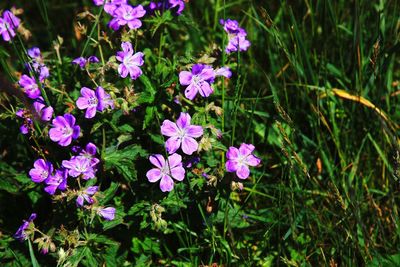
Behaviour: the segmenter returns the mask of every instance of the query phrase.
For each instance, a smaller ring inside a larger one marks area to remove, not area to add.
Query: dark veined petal
[[[160,154],[154,154],[149,157],[150,162],[155,166],[161,169],[165,166],[165,161],[164,157]]]
[[[181,155],[175,153],[175,154],[170,155],[168,158],[169,166],[171,169],[177,166],[181,165],[182,159]]]

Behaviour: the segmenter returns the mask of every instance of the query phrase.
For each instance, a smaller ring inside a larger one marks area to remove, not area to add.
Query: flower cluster
[[[81,150],[80,154],[77,156],[72,156],[70,160],[62,160],[62,166],[68,170],[68,174],[73,177],[77,177],[82,175],[83,179],[87,180],[95,177],[95,174],[97,170],[97,166],[100,160],[95,157],[97,151],[97,147],[92,143],[88,143],[85,148]]]
[[[0,18],[0,34],[1,34],[4,41],[10,41],[16,34],[15,30],[17,29],[20,24],[20,19],[15,16],[11,11],[7,10],[5,10]]]
[[[47,78],[49,77],[49,70],[46,65],[45,65],[39,48],[37,47],[33,47],[29,49],[28,49],[27,53],[31,61],[29,65],[28,63],[27,66],[29,71],[34,71],[38,76],[40,82],[42,82]]]
[[[39,83],[43,83],[45,79],[49,77],[49,70],[44,63],[40,50],[37,46],[32,48],[28,49],[27,53],[30,60],[30,62],[25,64],[29,73],[37,75],[38,81]],[[34,77],[29,75],[23,74],[18,82],[27,96],[32,99],[36,99],[41,96],[41,92],[38,84]]]
[[[47,186],[45,187],[45,191],[51,195],[53,195],[57,189],[62,191],[66,190],[67,186],[67,174],[66,170],[62,168],[56,170],[53,175],[53,165],[49,162],[43,159],[39,159],[34,162],[34,168],[29,171],[30,176],[32,181],[36,183],[40,183],[44,182]]]
[[[99,61],[99,59],[95,56],[90,56],[87,58],[81,57],[75,58],[72,62],[72,64],[79,65],[81,69],[83,69],[90,63],[98,63]]]
[[[224,28],[224,29],[228,34],[228,44],[226,48],[225,49],[226,53],[229,53],[237,51],[245,51],[249,48],[250,44],[250,43],[246,38],[247,34],[245,30],[244,29],[239,27],[239,23],[235,20],[228,19],[226,20],[220,20],[220,24],[222,24]]]
[[[77,207],[82,210],[90,210],[92,217],[96,214],[106,220],[113,220],[116,215],[116,208],[102,206],[102,196],[99,192],[101,184],[95,185],[100,162],[96,145],[89,141],[85,147],[73,146],[68,148],[72,142],[82,136],[81,127],[76,124],[76,119],[72,112],[84,112],[84,117],[88,119],[94,118],[97,112],[102,112],[109,108],[114,110],[114,103],[118,108],[124,99],[116,97],[118,89],[113,91],[110,96],[103,88],[115,89],[119,84],[114,87],[105,81],[107,76],[101,77],[96,81],[97,75],[90,77],[97,88],[81,87],[80,94],[75,103],[77,108],[71,107],[67,113],[53,117],[54,110],[50,105],[43,86],[51,87],[51,82],[45,81],[49,76],[49,70],[45,65],[39,48],[33,47],[27,51],[30,61],[28,65],[29,75],[23,74],[20,78],[19,83],[27,97],[31,99],[34,112],[26,108],[18,110],[16,115],[25,120],[20,129],[25,135],[34,128],[32,125],[34,120],[52,123],[43,132],[48,134],[48,138],[64,148],[70,154],[59,163],[51,162],[45,153],[40,152],[41,157],[35,160],[28,174],[33,183],[44,183],[44,190],[51,196],[62,190],[54,199],[66,197],[67,200],[74,199]],[[149,161],[154,167],[147,171],[146,176],[149,182],[154,183],[158,182],[162,192],[172,192],[176,182],[185,180],[186,171],[192,168],[192,172],[209,180],[209,184],[215,184],[218,179],[216,173],[211,173],[209,167],[197,170],[195,165],[201,161],[200,153],[212,147],[210,135],[222,139],[222,132],[215,127],[208,118],[211,102],[206,108],[199,108],[194,116],[206,114],[204,119],[194,120],[184,106],[175,122],[165,118],[160,127],[160,133],[167,138],[164,143],[166,155],[154,154],[149,157]],[[164,0],[150,3],[145,9],[142,5],[132,6],[125,0],[93,0],[95,5],[104,7],[105,12],[113,16],[108,26],[115,31],[123,27],[128,31],[137,29],[142,26],[141,18],[156,11],[162,12],[167,9],[175,11],[180,16],[186,6],[184,0]],[[225,66],[218,68],[202,63],[193,64],[190,71],[184,70],[179,73],[179,84],[185,87],[184,94],[187,99],[192,100],[199,94],[204,98],[214,93],[213,85],[217,77],[231,78],[232,74],[231,70]],[[116,68],[118,60],[118,73],[120,77],[136,80],[143,74],[144,52],[135,52],[131,42],[132,35],[123,30],[121,48],[103,67]],[[225,166],[227,172],[234,172],[239,179],[247,179],[250,175],[250,167],[258,166],[262,161],[253,154],[255,145],[242,143],[239,148],[231,146],[226,153],[227,160]],[[229,43],[226,49],[227,53],[247,50],[251,43],[246,38],[246,31],[238,26],[238,22],[229,19],[221,22],[229,36]],[[15,35],[14,31],[20,22],[11,12],[5,11],[0,19],[0,33],[6,41]],[[30,218],[20,227],[15,235],[16,239],[25,240],[28,236],[27,231],[37,215],[33,213]],[[87,71],[88,64],[100,62],[96,56],[74,58],[72,63]],[[222,107],[214,106],[216,116],[222,116]],[[44,236],[40,242],[50,244],[50,238]],[[50,245],[42,246],[46,254]],[[121,83],[127,85],[134,82],[125,80]],[[74,180],[79,187],[73,188]],[[146,85],[146,78],[140,80]],[[107,152],[104,140],[103,149]]]
[[[211,85],[214,81],[217,76],[223,76],[229,78],[231,77],[231,70],[227,67],[223,67],[219,69],[215,70],[210,66],[202,64],[195,64],[192,68],[191,72],[187,71],[181,71],[179,74],[179,81],[182,86],[187,86],[184,93],[186,98],[192,101],[199,92],[202,97],[208,97],[213,93],[213,89]]]

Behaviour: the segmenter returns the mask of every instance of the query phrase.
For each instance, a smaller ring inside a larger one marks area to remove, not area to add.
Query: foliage
[[[302,266],[326,265],[335,266],[391,266],[400,264],[399,198],[400,154],[398,135],[399,57],[399,1],[295,1],[205,0],[187,1],[181,16],[174,9],[141,18],[143,26],[131,31],[126,25],[115,32],[106,25],[112,18],[91,1],[26,1],[0,2],[1,9],[18,8],[23,28],[10,43],[1,40],[0,61],[3,70],[0,74],[0,196],[0,259],[3,266],[154,266],[220,266],[272,266],[277,265]],[[18,81],[29,59],[25,51],[32,46],[40,47],[46,65],[50,70],[50,77],[43,82],[43,88],[56,116],[71,112],[81,127],[81,134],[67,149],[48,139],[51,122],[34,121],[31,134],[23,135],[18,131],[23,121],[14,114],[20,108],[31,108],[24,97],[15,92],[20,89]],[[153,167],[148,157],[155,154],[168,155],[164,145],[167,138],[159,129],[165,120],[176,122],[182,111],[192,115],[192,124],[203,126],[203,136],[198,139],[200,149],[192,155],[181,154],[186,173],[183,182],[176,181],[171,192],[160,192],[160,182],[150,183],[145,174]],[[51,196],[44,191],[44,185],[33,183],[28,173],[36,159],[44,157],[60,168],[62,161],[76,154],[69,149],[74,145],[85,146],[89,141],[97,145],[99,162],[95,179],[68,178],[68,190]],[[179,72],[189,70],[197,63],[207,64],[216,68],[227,66],[232,70],[232,78],[217,77],[212,85],[215,92],[207,98],[198,96],[191,101],[184,96],[186,87],[179,83]],[[226,154],[230,147],[239,147],[242,143],[253,144],[261,163],[257,168],[251,167],[250,178],[242,180],[225,168]],[[94,119],[87,119],[76,103],[82,87],[96,88],[100,84],[114,101],[115,108],[97,112]],[[144,53],[143,74],[135,80],[119,77],[116,53],[121,50],[121,42],[132,42],[134,50]],[[227,36],[219,19],[237,19],[252,44],[247,51],[226,53]],[[32,213],[38,213],[33,226],[42,232],[24,242],[17,241],[12,237],[20,225]],[[76,207],[76,197],[79,190],[96,185],[95,206]],[[96,55],[101,62],[80,67],[71,63],[74,58]],[[101,218],[95,207],[116,207],[115,219],[107,221]],[[133,5],[148,5],[150,1],[128,1]],[[48,254],[42,255],[45,245],[49,248]]]

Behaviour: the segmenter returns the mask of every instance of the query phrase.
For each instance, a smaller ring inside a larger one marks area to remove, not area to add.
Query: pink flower
[[[7,10],[6,9],[3,13],[3,17],[0,17],[0,36],[1,34],[4,41],[9,41],[16,35],[15,31],[18,27],[20,24],[20,19],[15,16],[11,11]]]
[[[58,142],[59,145],[63,146],[67,146],[71,143],[72,139],[77,139],[79,136],[80,132],[80,128],[78,125],[74,125],[76,120],[74,116],[68,113],[61,116],[57,116],[52,122],[53,126],[54,127],[49,130],[49,136],[52,141],[57,142]]]
[[[189,99],[189,100],[193,100],[195,96],[199,93],[203,97],[207,97],[213,93],[213,89],[210,84],[214,81],[215,77],[215,72],[211,66],[200,64],[195,64],[192,68],[191,72],[187,71],[183,71],[179,73],[179,81],[181,85],[188,86],[185,90],[185,97]]]
[[[114,207],[109,207],[105,208],[99,208],[97,211],[98,214],[106,220],[113,220],[115,218],[115,214],[116,210]]]
[[[89,88],[85,87],[81,88],[81,95],[76,102],[78,108],[82,110],[82,109],[86,109],[85,118],[92,118],[96,115],[96,111],[100,111],[100,112],[109,107],[113,108],[114,104],[109,94],[107,94],[103,88],[99,86],[95,91]]]
[[[132,44],[128,42],[123,42],[121,45],[123,51],[121,51],[117,52],[116,59],[121,62],[121,63],[118,68],[118,72],[122,78],[125,78],[129,74],[131,78],[132,79],[136,80],[141,74],[142,76],[142,71],[139,67],[143,65],[144,63],[143,56],[145,55],[141,52],[138,52],[134,54],[133,47],[132,49]]]
[[[136,29],[141,27],[142,23],[139,19],[139,18],[143,17],[146,13],[146,12],[141,4],[135,7],[133,7],[127,4],[123,4],[119,6],[114,10],[113,11],[112,15],[114,18],[109,22],[110,27],[114,30],[119,30],[120,26],[127,25],[131,29]]]
[[[178,154],[173,154],[169,156],[166,162],[163,156],[159,154],[154,155],[150,156],[149,160],[156,167],[148,171],[146,175],[149,181],[150,182],[155,183],[161,179],[160,184],[160,188],[162,192],[168,192],[172,190],[174,186],[173,178],[178,181],[182,181],[185,176],[185,170],[182,165],[182,157]]]
[[[236,175],[241,179],[247,179],[250,173],[249,166],[256,166],[260,164],[261,160],[257,157],[252,154],[253,150],[255,149],[254,145],[242,143],[239,149],[232,147],[229,148],[226,154],[228,160],[226,163],[226,170],[229,172],[236,172]]]
[[[169,120],[164,120],[164,121],[161,127],[161,133],[166,136],[170,137],[166,142],[166,148],[169,154],[175,153],[179,148],[182,145],[182,150],[185,154],[190,155],[198,149],[198,142],[194,139],[203,135],[203,127],[195,125],[190,125],[191,117],[188,113],[181,113],[179,118],[175,123]]]

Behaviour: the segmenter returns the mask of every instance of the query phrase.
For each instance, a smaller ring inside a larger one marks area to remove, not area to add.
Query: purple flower
[[[174,186],[174,182],[172,178],[178,181],[182,181],[185,176],[185,170],[182,165],[182,157],[178,154],[173,154],[168,157],[168,162],[166,162],[163,156],[159,154],[154,155],[150,156],[149,160],[156,167],[148,171],[146,175],[149,181],[150,182],[154,183],[161,179],[160,184],[160,188],[162,192],[168,192],[172,190]]]
[[[212,87],[211,87],[210,83],[212,83],[215,77],[215,73],[212,67],[205,65],[201,64],[197,64],[192,67],[192,72],[186,71],[181,71],[179,74],[179,80],[181,85],[188,85],[185,91],[185,97],[192,101],[197,94],[199,92],[202,97],[208,97],[213,91]]]
[[[246,32],[243,28],[240,28],[238,22],[235,20],[228,19],[225,21],[221,19],[220,22],[224,27],[224,29],[228,34],[228,44],[225,50],[228,53],[234,52],[239,50],[240,51],[245,51],[249,48],[250,44],[250,43],[246,38],[247,33]]]
[[[41,94],[40,90],[35,80],[27,75],[23,74],[25,75],[22,75],[19,81],[19,85],[24,88],[23,89],[23,90],[28,97],[32,99],[34,99],[38,98]]]
[[[36,183],[40,183],[47,179],[51,174],[53,170],[53,167],[51,163],[43,159],[39,159],[34,162],[34,168],[29,171],[29,175],[30,175],[32,181]]]
[[[20,132],[25,135],[28,134],[28,133],[32,126],[32,122],[31,118],[28,117],[26,113],[26,110],[22,109],[20,109],[16,112],[16,116],[20,117],[20,118],[24,119],[24,123],[20,126]]]
[[[115,218],[115,214],[116,210],[114,207],[109,207],[105,208],[99,208],[97,211],[98,214],[106,220],[113,220]]]
[[[53,126],[54,127],[49,130],[49,136],[52,141],[57,142],[58,142],[59,145],[63,146],[67,146],[71,143],[72,139],[77,139],[79,135],[80,131],[80,127],[77,125],[75,125],[75,121],[76,121],[74,116],[68,113],[63,116],[57,116],[52,122]]]
[[[169,0],[169,9],[177,8],[176,14],[177,13],[179,15],[181,14],[185,7],[185,4],[183,0]]]
[[[227,78],[230,78],[232,76],[232,72],[231,72],[230,68],[226,67],[222,67],[220,68],[215,70],[215,76],[223,76]]]
[[[64,191],[67,187],[67,179],[68,173],[67,175],[67,170],[63,169],[58,169],[54,175],[50,175],[45,181],[46,185],[47,185],[44,190],[48,193],[48,194],[53,195],[57,189]]]
[[[118,71],[121,77],[123,78],[127,77],[128,73],[132,79],[136,80],[142,73],[141,69],[138,67],[143,65],[144,63],[143,56],[145,55],[141,52],[138,52],[134,54],[133,47],[132,49],[132,44],[129,42],[123,42],[121,45],[123,51],[121,51],[117,52],[116,59],[122,63],[118,66]]]
[[[170,137],[166,142],[166,148],[169,154],[175,153],[182,145],[182,150],[185,154],[190,155],[198,149],[198,142],[194,139],[203,135],[203,127],[195,125],[190,125],[191,117],[188,113],[181,113],[178,119],[175,124],[169,120],[164,120],[164,121],[161,127],[161,133],[166,136]]]
[[[89,63],[98,63],[99,61],[99,59],[95,56],[89,56],[87,59],[83,57],[80,57],[76,58],[72,61],[72,65],[73,64],[79,65],[81,69],[84,69],[88,62]]]
[[[54,110],[53,109],[51,106],[47,107],[40,101],[35,101],[33,104],[34,108],[37,113],[38,117],[43,121],[50,121],[53,115]]]
[[[231,34],[235,34],[238,33],[239,29],[240,29],[238,21],[229,19],[228,18],[225,22],[222,18],[220,21],[220,24],[224,25],[224,29],[227,33]]]
[[[20,23],[20,19],[16,17],[13,13],[6,9],[3,13],[3,17],[0,17],[0,34],[1,34],[4,41],[10,41],[12,37],[16,35],[15,31],[18,27]]]
[[[87,62],[87,60],[83,57],[77,57],[79,58],[74,58],[76,59],[72,60],[72,64],[75,64],[81,66],[79,67],[83,69],[84,67],[85,69],[85,66]]]
[[[28,55],[32,60],[31,64],[26,63],[26,65],[29,70],[29,71],[33,71],[39,75],[39,81],[42,82],[47,78],[49,77],[49,69],[44,65],[40,50],[38,47],[33,47],[27,50]]]
[[[257,157],[252,154],[253,150],[255,149],[254,145],[242,143],[238,149],[234,147],[230,147],[227,152],[226,156],[228,160],[226,163],[226,170],[229,172],[236,172],[236,175],[241,179],[247,179],[250,173],[249,166],[256,166],[260,164],[261,160]]]
[[[30,129],[31,129],[32,125],[32,120],[28,118],[28,119],[25,120],[24,124],[20,126],[20,132],[25,135],[28,134]]]
[[[135,7],[133,7],[130,5],[126,4],[122,4],[115,9],[112,14],[113,18],[109,23],[110,27],[114,30],[119,30],[120,26],[127,25],[131,29],[136,29],[141,27],[142,23],[138,18],[139,18],[143,17],[146,13],[146,12],[142,5],[139,5]]]
[[[116,8],[123,4],[127,4],[127,0],[93,0],[94,4],[98,6],[105,4],[104,5],[104,11],[109,14],[112,16]]]
[[[23,220],[23,224],[19,227],[17,231],[14,235],[14,238],[20,241],[23,241],[27,239],[28,238],[28,234],[26,231],[29,227],[31,223],[37,217],[36,213],[32,213],[27,221],[25,220]]]
[[[77,198],[76,201],[77,206],[83,207],[82,206],[84,205],[84,201],[85,201],[89,204],[92,204],[94,201],[92,197],[98,190],[98,186],[89,186],[89,187],[80,193]]]
[[[97,148],[93,143],[89,142],[86,146],[85,149],[80,151],[79,155],[84,157],[90,160],[90,164],[94,170],[96,170],[96,166],[100,161],[99,159],[95,158],[95,156],[97,152]]]
[[[74,156],[69,160],[63,160],[61,165],[67,169],[68,169],[68,174],[73,177],[77,177],[81,175],[82,175],[83,179],[87,180],[95,177],[95,172],[96,172],[93,168],[91,162],[91,160],[83,156]]]
[[[242,29],[242,31],[241,31],[236,35],[229,37],[229,41],[227,46],[225,50],[226,50],[227,53],[238,51],[245,51],[249,48],[250,44],[250,43],[246,38],[247,33]]]
[[[113,100],[111,98],[109,94],[105,93],[104,89],[101,87],[97,87],[96,92],[90,88],[84,87],[81,90],[81,95],[76,102],[77,105],[79,109],[86,109],[85,118],[92,118],[96,115],[96,110],[101,111],[102,111],[108,107],[109,107],[113,108],[114,106]]]
[[[98,63],[99,61],[99,59],[95,56],[89,56],[88,58],[88,62],[93,63]]]
[[[156,2],[150,2],[146,8],[147,12],[146,14],[148,14],[153,15],[156,10],[158,10],[161,12],[163,12],[165,10],[172,9],[176,10],[176,14],[180,16],[185,7],[185,4],[183,0],[162,0],[164,1]]]
[[[33,59],[40,59],[41,57],[41,52],[39,48],[37,47],[33,47],[29,49],[28,49],[27,53],[29,54],[27,55]]]

